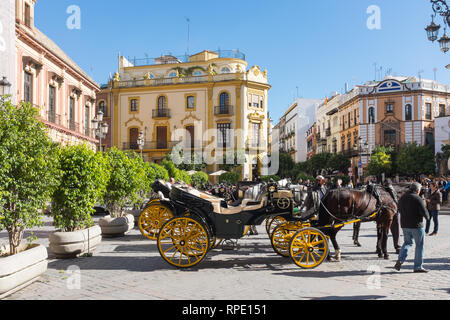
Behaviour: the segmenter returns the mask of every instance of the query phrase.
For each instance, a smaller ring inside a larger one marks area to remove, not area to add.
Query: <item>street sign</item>
[[[358,174],[359,176],[363,176],[363,169],[360,167],[358,170]]]
[[[362,168],[362,164],[361,160],[358,164],[358,167],[361,168]]]

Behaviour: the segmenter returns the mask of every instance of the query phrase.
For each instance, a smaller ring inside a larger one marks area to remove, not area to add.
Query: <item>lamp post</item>
[[[102,151],[102,139],[105,139],[107,135],[108,131],[108,124],[105,122],[103,122],[103,112],[99,109],[96,116],[92,121],[95,134],[99,139],[99,150]]]
[[[358,143],[359,144],[355,144],[354,148],[358,153],[359,157],[358,170],[359,171],[358,174],[360,181],[361,181],[364,175],[363,173],[362,166],[362,156],[367,156],[368,151],[369,149],[369,145],[367,141],[363,143],[363,139],[360,137],[359,136]]]
[[[426,27],[425,30],[427,34],[427,37],[429,41],[433,42],[437,40],[439,36],[439,31],[442,26],[435,24],[434,19],[438,14],[443,18],[444,24],[444,35],[438,40],[440,47],[441,51],[445,53],[450,50],[450,38],[446,34],[446,27],[450,27],[450,9],[445,0],[430,0],[434,13],[432,16],[432,20],[431,24]]]
[[[0,82],[0,97],[2,104],[6,98],[5,96],[8,96],[10,92],[11,84],[7,79],[8,78],[4,76]]]
[[[145,143],[145,140],[144,133],[141,129],[137,142],[137,146],[138,145],[140,152],[142,160],[143,158],[143,151]]]

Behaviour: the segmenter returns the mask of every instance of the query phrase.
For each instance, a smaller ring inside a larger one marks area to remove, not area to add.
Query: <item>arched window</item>
[[[158,110],[166,110],[167,108],[167,100],[165,96],[160,96],[158,99]]]
[[[368,120],[369,124],[374,124],[375,122],[375,109],[372,107],[370,107],[368,111]]]
[[[176,75],[176,72],[172,72],[169,74],[169,78],[173,78],[176,77],[177,73]]]
[[[411,121],[412,119],[412,106],[409,104],[408,103],[405,107],[405,120],[407,121]]]
[[[224,92],[220,94],[220,106],[228,106],[229,104],[229,94],[225,92]]]
[[[221,73],[231,73],[231,70],[227,67],[225,67],[221,69]]]
[[[104,101],[100,101],[98,107],[98,111],[101,111],[102,112],[104,117],[105,117],[109,116],[107,114],[106,102]]]

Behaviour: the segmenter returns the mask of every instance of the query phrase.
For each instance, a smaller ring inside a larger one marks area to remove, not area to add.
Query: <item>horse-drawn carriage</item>
[[[245,234],[245,229],[251,226],[260,225],[265,221],[270,222],[268,231],[274,251],[283,257],[290,257],[295,264],[306,269],[314,268],[320,265],[329,255],[328,239],[332,242],[337,253],[339,249],[335,238],[337,232],[345,225],[357,222],[373,220],[380,211],[397,211],[388,205],[378,206],[378,200],[363,191],[353,190],[337,191],[338,203],[334,204],[336,195],[333,190],[330,195],[317,201],[317,195],[311,188],[281,185],[274,182],[254,184],[244,184],[244,190],[237,188],[238,200],[233,202],[225,200],[184,185],[167,186],[163,181],[156,181],[152,187],[159,195],[159,199],[151,201],[142,213],[139,222],[140,231],[149,238],[157,241],[158,249],[163,259],[171,265],[180,268],[188,268],[198,265],[205,257],[210,250],[216,247],[218,239],[232,240],[241,239]],[[309,214],[302,214],[299,209],[306,202],[310,203],[304,207],[310,208],[313,203]]]
[[[304,268],[314,267],[325,259],[328,253],[327,237],[319,230],[311,227],[309,223],[303,222],[293,214],[294,210],[294,204],[292,192],[278,187],[276,183],[261,183],[249,187],[239,204],[231,205],[222,199],[186,186],[173,185],[168,198],[161,191],[159,203],[149,204],[153,206],[163,207],[171,214],[171,218],[166,221],[159,229],[157,233],[157,247],[164,260],[173,266],[180,268],[187,268],[195,266],[201,262],[216,243],[216,239],[239,239],[243,237],[246,226],[262,224],[266,219],[275,216],[281,216],[290,223],[297,226],[298,230],[291,238],[289,249],[292,257],[297,264]],[[153,186],[155,191],[163,185],[160,181]]]

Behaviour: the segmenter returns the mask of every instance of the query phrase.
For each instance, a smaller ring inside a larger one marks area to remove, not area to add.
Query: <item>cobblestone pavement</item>
[[[55,260],[49,252],[48,270],[41,278],[27,287],[6,298],[10,300],[60,299],[67,300],[115,299],[126,300],[157,299],[178,300],[287,300],[312,299],[390,299],[407,300],[450,299],[450,216],[440,216],[441,231],[438,237],[426,237],[425,265],[431,272],[427,274],[416,274],[412,272],[413,251],[401,272],[396,272],[393,268],[397,257],[393,251],[392,239],[388,243],[392,260],[379,259],[374,252],[376,239],[375,223],[362,224],[360,241],[364,247],[358,248],[351,243],[352,227],[348,226],[337,235],[342,251],[342,262],[327,262],[313,270],[301,270],[288,259],[275,255],[263,226],[258,227],[259,235],[247,237],[239,241],[237,250],[231,251],[215,250],[209,253],[206,259],[194,269],[180,271],[165,263],[158,253],[155,242],[144,239],[137,228],[123,238],[104,239],[92,257],[67,260]],[[34,231],[39,243],[48,246],[48,236],[54,229],[49,218],[45,218],[45,226]],[[0,245],[8,243],[6,231],[0,231]],[[80,270],[79,290],[74,277],[77,273],[70,270]]]

